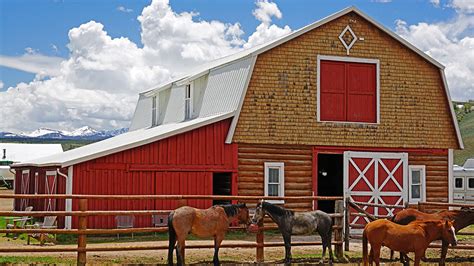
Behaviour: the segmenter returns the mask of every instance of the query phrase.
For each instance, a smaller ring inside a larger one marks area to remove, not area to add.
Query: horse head
[[[262,198],[257,204],[255,212],[251,220],[252,225],[253,224],[256,224],[260,222],[264,217],[265,215],[265,211],[263,208],[263,204],[264,200]]]
[[[446,241],[453,246],[456,246],[457,244],[457,240],[454,227],[452,221],[446,220],[443,225],[442,235],[442,239],[445,241]]]
[[[237,205],[239,209],[238,218],[239,223],[242,224],[249,224],[250,217],[249,216],[249,211],[245,203],[242,203]]]

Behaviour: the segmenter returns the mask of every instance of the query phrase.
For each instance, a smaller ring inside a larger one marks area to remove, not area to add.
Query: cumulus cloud
[[[281,14],[276,5],[267,1],[258,1],[254,14],[261,23],[247,41],[242,38],[244,32],[239,23],[228,23],[215,20],[207,21],[199,19],[197,13],[187,12],[178,13],[172,10],[168,0],[154,0],[150,5],[144,8],[138,19],[141,25],[141,47],[127,38],[112,38],[102,23],[91,21],[69,30],[69,57],[65,59],[44,56],[29,48],[25,55],[15,58],[0,57],[1,62],[11,61],[2,65],[36,73],[35,79],[29,83],[21,83],[0,94],[0,102],[6,103],[0,111],[1,131],[22,131],[45,127],[70,130],[86,125],[101,129],[128,127],[138,97],[138,93],[169,80],[175,76],[187,71],[191,67],[241,50],[278,37],[291,31],[288,26],[281,28],[271,23],[272,17],[281,18]],[[30,65],[26,63],[33,61]]]
[[[3,89],[4,85],[3,81],[0,80],[0,89]]]
[[[474,13],[474,1],[472,0],[452,0],[451,4],[449,5],[451,6],[457,10],[458,12],[467,13]]]
[[[446,66],[445,71],[452,98],[456,100],[466,100],[474,98],[474,38],[471,34],[474,28],[474,16],[459,12],[454,20],[446,22],[442,22],[431,24],[422,22],[414,25],[409,25],[404,21],[398,19],[396,29],[397,33]]]

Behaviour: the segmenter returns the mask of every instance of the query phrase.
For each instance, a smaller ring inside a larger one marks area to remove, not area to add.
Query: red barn
[[[304,195],[344,195],[360,201],[391,204],[414,203],[421,200],[450,202],[449,189],[452,183],[452,150],[463,146],[452,107],[442,65],[372,19],[356,8],[348,8],[274,41],[209,63],[182,78],[140,94],[133,120],[128,133],[57,155],[15,165],[18,181],[29,178],[31,187],[38,186],[45,187],[44,193],[89,194],[186,194],[299,196]],[[89,209],[173,209],[176,205],[171,201],[91,201]],[[37,209],[77,209],[76,202],[32,202]],[[96,217],[89,223],[91,227],[104,228],[115,227],[112,217]],[[287,207],[300,210],[313,208],[312,203],[282,202]],[[203,208],[212,205],[210,200],[189,201],[190,205]],[[148,226],[151,222],[150,217],[140,217],[137,226]],[[373,207],[372,213],[387,214],[393,210]],[[318,207],[329,212],[334,206],[322,203]]]

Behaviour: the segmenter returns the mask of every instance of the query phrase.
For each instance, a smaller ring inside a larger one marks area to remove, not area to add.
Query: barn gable
[[[442,68],[440,64],[372,20],[354,7],[343,12],[329,17],[315,27],[303,29],[300,33],[277,44],[271,45],[258,56],[247,91],[240,110],[234,119],[235,132],[231,141],[239,143],[310,145],[327,145],[363,147],[438,148],[442,149],[463,148],[456,121],[453,114]],[[378,90],[376,111],[379,118],[369,123],[361,122],[352,123],[328,122],[319,120],[319,97],[318,66],[323,60],[359,64],[376,61]],[[354,44],[348,52],[339,37],[348,26],[357,36]]]

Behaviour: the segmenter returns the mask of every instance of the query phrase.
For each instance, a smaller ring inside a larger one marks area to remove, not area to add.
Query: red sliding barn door
[[[30,170],[23,170],[21,176],[20,194],[30,194],[29,187],[30,189]],[[22,211],[27,207],[29,206],[29,199],[20,199],[20,211]]]
[[[344,182],[345,196],[350,198],[354,201],[378,204],[398,205],[402,205],[408,200],[407,187],[408,155],[405,153],[381,153],[359,152],[344,152]],[[391,216],[396,211],[392,208],[374,207],[364,207],[365,210],[374,215]],[[355,216],[350,218],[350,222],[363,224],[369,221],[366,217]]]

